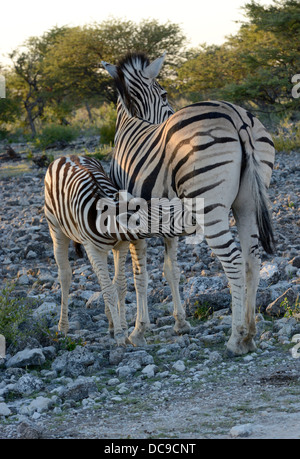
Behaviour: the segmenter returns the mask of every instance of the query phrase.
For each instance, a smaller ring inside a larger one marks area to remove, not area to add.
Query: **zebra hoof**
[[[68,321],[67,323],[60,323],[59,321],[58,328],[59,332],[65,336],[67,335],[69,329],[69,325]]]
[[[191,327],[189,323],[185,320],[183,320],[183,321],[175,323],[174,330],[177,334],[181,335],[185,334],[189,334],[191,330]]]
[[[143,334],[141,332],[137,331],[134,330],[131,334],[128,339],[131,344],[136,347],[142,347],[147,345],[147,343],[145,339]]]
[[[127,347],[126,346],[126,340],[125,336],[123,332],[117,334],[115,334],[114,338],[117,344],[117,346]]]
[[[231,337],[227,344],[227,350],[226,348],[227,356],[231,358],[240,356],[256,350],[256,345],[252,337],[246,340],[241,340],[231,339]]]

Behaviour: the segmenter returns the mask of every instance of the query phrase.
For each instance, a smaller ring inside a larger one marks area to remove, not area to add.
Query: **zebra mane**
[[[118,71],[122,71],[131,67],[133,69],[138,70],[142,70],[146,68],[150,63],[150,61],[146,54],[142,53],[127,53],[119,62],[117,66]]]
[[[128,53],[125,57],[120,60],[116,68],[117,72],[117,76],[115,79],[116,86],[127,109],[132,116],[136,116],[136,108],[125,81],[124,71],[131,71],[142,70],[146,68],[150,63],[149,58],[143,53]]]

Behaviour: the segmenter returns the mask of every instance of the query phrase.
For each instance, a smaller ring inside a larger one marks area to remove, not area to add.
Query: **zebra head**
[[[109,64],[103,61],[102,64],[109,74],[114,78],[122,104],[130,116],[138,117],[151,123],[158,124],[163,122],[171,116],[174,112],[167,99],[167,93],[159,84],[156,80],[165,59],[165,52],[164,55],[158,58],[151,63],[147,57],[143,54],[129,54],[116,65]]]

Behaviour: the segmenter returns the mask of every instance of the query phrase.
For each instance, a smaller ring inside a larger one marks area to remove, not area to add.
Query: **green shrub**
[[[113,103],[109,104],[104,103],[100,109],[100,140],[101,144],[107,144],[112,145],[114,141],[116,121],[116,115],[117,117],[115,105]]]
[[[111,160],[113,148],[112,148],[111,144],[109,145],[104,145],[96,148],[94,152],[90,152],[85,149],[85,155],[99,160],[100,161],[104,160],[108,161]]]
[[[19,340],[24,338],[23,333],[20,329],[19,326],[27,320],[28,320],[31,315],[32,310],[26,299],[22,298],[18,298],[14,297],[13,293],[15,288],[15,284],[7,285],[0,291],[0,334],[4,335],[6,339],[7,345],[11,344],[16,345]]]
[[[73,127],[68,125],[59,125],[53,124],[45,127],[39,135],[35,139],[35,143],[38,148],[44,149],[48,147],[62,142],[64,143],[68,143],[76,138],[79,134],[78,128]]]
[[[300,150],[300,123],[293,124],[288,121],[284,121],[279,124],[277,129],[277,133],[273,137],[274,145],[276,151],[281,151],[290,152],[294,150]]]

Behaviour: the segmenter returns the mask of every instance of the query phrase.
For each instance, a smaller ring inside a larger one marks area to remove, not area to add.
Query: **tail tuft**
[[[82,247],[80,243],[74,242],[74,246],[76,253],[79,258],[83,258],[83,254]]]
[[[257,220],[259,233],[260,241],[265,252],[269,254],[273,254],[275,249],[275,244],[272,224],[269,211],[266,207],[262,209],[261,208],[259,213],[258,211],[256,216]]]
[[[256,217],[258,228],[260,241],[264,250],[269,254],[273,254],[275,249],[275,243],[272,222],[268,204],[269,200],[267,195],[266,188],[260,177],[259,173],[256,170],[254,174],[256,183],[256,189],[258,200],[256,207]]]

